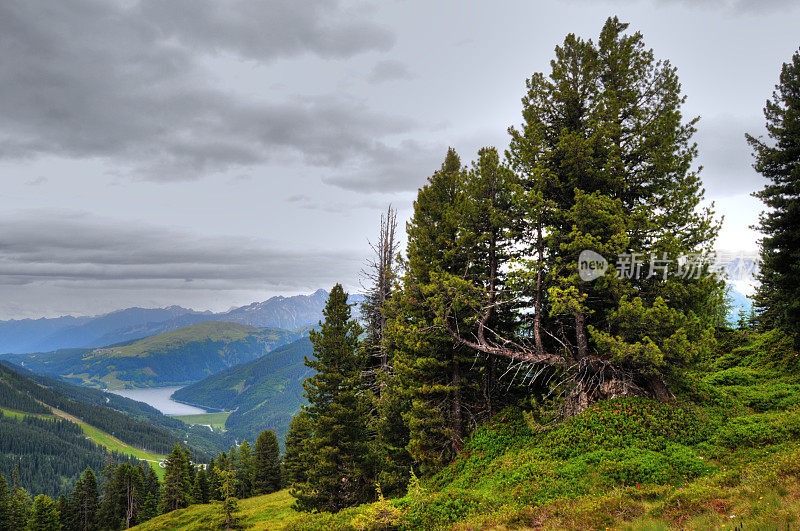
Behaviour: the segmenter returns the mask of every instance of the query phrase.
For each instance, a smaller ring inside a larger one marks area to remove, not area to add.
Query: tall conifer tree
[[[0,473],[0,531],[10,531],[11,513],[11,492],[8,487],[8,485],[4,477]]]
[[[87,468],[80,477],[74,488],[69,502],[71,519],[74,520],[74,528],[82,530],[90,531],[98,528],[97,515],[99,507],[99,495],[96,478],[91,468]]]
[[[41,494],[35,497],[32,509],[29,523],[27,528],[31,531],[49,531],[58,530],[60,526],[59,514],[57,510],[56,503],[53,499],[46,495]]]
[[[272,430],[264,430],[259,435],[255,445],[254,460],[254,468],[253,483],[254,495],[268,494],[280,490],[281,486],[281,467],[279,446],[277,438],[275,434]]]
[[[776,327],[795,335],[796,343],[800,347],[800,239],[800,50],[793,55],[790,62],[783,64],[779,81],[771,99],[766,102],[764,112],[769,143],[749,135],[747,137],[755,156],[754,168],[769,181],[762,190],[754,194],[770,209],[761,215],[759,229],[763,235],[761,242],[760,284],[755,297],[755,304],[758,310],[758,320],[763,328]]]
[[[313,430],[313,436],[307,447],[313,457],[305,482],[297,485],[292,492],[297,499],[296,506],[304,510],[323,510],[333,512],[371,500],[374,490],[370,482],[368,433],[367,429],[368,403],[364,397],[361,374],[366,365],[364,353],[359,347],[360,326],[352,318],[347,296],[340,284],[333,287],[323,312],[324,322],[320,323],[320,331],[311,331],[310,338],[314,346],[314,359],[306,359],[306,365],[317,372],[303,383],[309,405],[305,407]]]
[[[308,469],[311,465],[312,454],[309,448],[309,444],[313,436],[314,431],[307,411],[301,410],[292,419],[285,439],[284,470],[285,481],[289,486],[306,482]]]
[[[414,205],[414,214],[407,226],[407,262],[401,284],[402,292],[392,299],[387,310],[391,318],[387,325],[387,339],[395,350],[395,369],[404,395],[410,406],[404,417],[409,430],[409,441],[406,448],[424,472],[432,471],[450,461],[460,449],[472,415],[470,395],[479,392],[480,376],[470,372],[475,360],[475,353],[459,344],[441,327],[440,317],[431,307],[442,300],[440,287],[443,277],[463,274],[470,261],[458,244],[463,219],[465,171],[455,150],[450,148],[441,167],[420,191]]]
[[[165,474],[160,503],[161,503],[160,510],[163,513],[186,507],[191,503],[191,485],[186,462],[186,455],[179,445],[176,444],[173,450],[166,460]]]

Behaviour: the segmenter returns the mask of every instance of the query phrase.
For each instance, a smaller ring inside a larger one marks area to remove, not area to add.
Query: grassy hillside
[[[246,499],[239,502],[241,520],[241,524],[244,528],[259,530],[277,530],[283,528],[287,522],[297,514],[290,508],[293,501],[287,489],[273,494]],[[200,530],[213,529],[219,522],[220,503],[195,505],[160,516],[132,528],[140,531],[169,529],[174,530]]]
[[[299,410],[303,400],[302,382],[311,372],[304,364],[304,358],[313,356],[313,348],[307,337],[278,348],[256,360],[223,370],[201,381],[178,390],[172,396],[177,400],[196,405],[232,411],[224,425],[233,436],[253,441],[261,431],[267,428],[275,429],[281,441],[287,430],[291,419]]]
[[[203,322],[130,342],[91,350],[83,349],[32,354],[6,355],[6,359],[36,372],[57,376],[77,384],[99,388],[115,389],[181,385],[194,382],[228,367],[255,359],[276,347],[302,337],[304,330],[293,331],[271,328],[257,328],[243,324],[223,322]]]
[[[376,529],[393,527],[404,529],[565,529],[793,529],[800,525],[800,357],[781,334],[749,335],[733,332],[722,337],[720,355],[699,370],[678,374],[672,384],[678,398],[668,404],[645,399],[619,399],[599,403],[581,415],[562,422],[518,410],[507,410],[475,432],[456,461],[437,475],[412,485],[405,497],[353,508],[334,515],[295,513],[285,492],[243,501],[244,522],[254,529]],[[183,529],[200,529],[198,522],[210,521],[216,509],[208,504],[166,515],[148,524]]]
[[[260,331],[256,327],[234,323],[214,322],[205,322],[199,324],[187,326],[171,331],[161,333],[129,343],[95,349],[86,358],[101,357],[111,358],[120,357],[132,357],[145,358],[164,353],[173,352],[189,344],[207,341],[220,342],[233,342],[240,341]],[[277,340],[283,330],[275,329],[266,333]]]

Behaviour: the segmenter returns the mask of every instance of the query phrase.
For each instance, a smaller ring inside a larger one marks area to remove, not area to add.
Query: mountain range
[[[92,317],[64,317],[0,321],[0,353],[25,353],[46,352],[65,349],[100,347],[139,339],[190,325],[208,321],[232,322],[257,327],[279,328],[289,330],[317,324],[320,319],[329,292],[321,289],[309,295],[279,296],[224,312],[196,311],[178,306],[156,309],[130,308]],[[351,298],[353,302],[359,302],[360,296],[356,295]]]
[[[276,347],[303,337],[308,331],[306,327],[291,331],[275,328],[259,328],[238,323],[207,321],[133,341],[92,349],[64,349],[53,352],[3,355],[4,359],[38,373],[52,375],[80,385],[111,389],[154,387],[189,384],[226,368],[258,358]]]

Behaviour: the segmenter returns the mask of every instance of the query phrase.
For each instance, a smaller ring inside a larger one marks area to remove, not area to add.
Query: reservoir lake
[[[171,387],[161,387],[141,389],[134,389],[112,390],[106,391],[111,393],[145,403],[157,409],[166,415],[188,415],[206,413],[205,409],[177,402],[170,398],[175,391],[181,388],[181,386],[173,386]]]

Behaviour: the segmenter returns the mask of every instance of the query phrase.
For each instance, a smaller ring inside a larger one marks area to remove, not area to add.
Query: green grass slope
[[[286,345],[282,346],[257,359],[219,372],[201,381],[178,390],[172,395],[176,400],[202,407],[222,409],[232,411],[224,425],[231,435],[253,441],[263,429],[274,429],[281,441],[285,434],[292,417],[298,412],[303,401],[302,381],[312,373],[304,364],[304,358],[313,356],[313,347],[307,337]]]
[[[73,383],[100,388],[115,389],[183,385],[197,381],[223,369],[258,358],[276,347],[296,340],[304,334],[304,330],[290,331],[273,328],[258,328],[237,323],[219,322],[205,322],[188,326],[135,341],[90,350],[82,349],[33,354],[5,355],[7,360],[36,372],[61,377]]]
[[[288,490],[284,490],[272,494],[240,500],[240,526],[247,529],[260,530],[279,530],[286,527],[287,523],[295,517],[296,513],[291,508],[294,499],[289,495]],[[138,531],[159,530],[205,530],[218,528],[221,521],[221,504],[218,503],[195,505],[160,516],[132,528]]]
[[[776,333],[759,335],[730,332],[721,337],[720,355],[700,369],[679,374],[672,383],[678,399],[668,404],[637,398],[611,400],[594,406],[581,415],[562,422],[544,422],[530,414],[510,408],[476,430],[455,462],[436,476],[412,485],[405,497],[347,509],[335,515],[295,513],[290,507],[291,500],[283,493],[243,501],[244,526],[253,529],[770,529],[797,529],[800,524],[800,358],[787,339]],[[209,504],[166,515],[150,523],[168,528],[202,529],[196,522],[210,521],[217,509]]]

